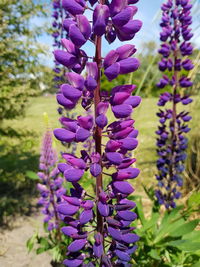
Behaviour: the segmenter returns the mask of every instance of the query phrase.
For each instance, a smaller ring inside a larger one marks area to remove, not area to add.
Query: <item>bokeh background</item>
[[[47,112],[52,129],[59,126],[58,118],[57,105],[55,97],[56,90],[53,79],[54,75],[52,69],[54,65],[53,58],[53,42],[51,25],[52,21],[52,10],[51,1],[43,0],[0,0],[0,225],[1,229],[0,240],[3,245],[0,249],[0,266],[4,267],[15,266],[35,266],[39,263],[43,266],[50,266],[48,256],[41,256],[37,259],[32,255],[27,256],[24,243],[31,233],[38,227],[42,220],[38,214],[36,199],[37,193],[36,189],[39,152],[42,136],[45,130],[45,125],[42,113]],[[154,179],[156,155],[155,146],[156,137],[155,132],[157,124],[156,113],[158,109],[156,105],[157,98],[161,91],[155,86],[161,75],[157,67],[159,56],[157,52],[160,43],[159,38],[159,20],[161,14],[159,10],[162,0],[141,0],[138,4],[139,11],[135,17],[143,21],[143,28],[131,43],[134,43],[137,49],[137,55],[141,62],[141,69],[135,74],[120,76],[113,82],[109,82],[102,78],[102,86],[104,90],[109,90],[118,84],[128,83],[132,82],[137,85],[136,93],[144,97],[141,106],[135,111],[134,116],[136,126],[140,132],[139,139],[140,144],[136,152],[137,167],[141,169],[141,175],[135,182],[136,192],[142,195],[142,184],[146,185],[155,183]],[[192,130],[189,134],[188,158],[184,175],[185,179],[185,185],[183,190],[185,194],[194,188],[199,189],[200,175],[200,129],[199,125],[200,107],[199,89],[200,85],[200,0],[195,0],[193,10],[193,29],[194,35],[192,42],[195,48],[192,58],[195,64],[195,68],[189,74],[194,82],[191,92],[194,100],[188,109],[192,113],[193,119],[190,125]],[[110,50],[117,47],[121,44],[117,41],[114,45],[103,44],[104,56]],[[92,54],[92,47],[84,46],[87,52]],[[72,112],[79,113],[79,109]],[[15,257],[15,265],[12,264]],[[59,143],[57,147],[59,152]]]

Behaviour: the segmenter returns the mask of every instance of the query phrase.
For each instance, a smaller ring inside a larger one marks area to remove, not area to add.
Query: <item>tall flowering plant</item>
[[[44,215],[44,223],[47,223],[47,228],[51,233],[55,228],[55,237],[61,242],[60,222],[61,222],[59,214],[57,210],[57,203],[61,202],[61,197],[65,194],[66,190],[62,186],[63,182],[63,178],[59,175],[59,171],[56,165],[57,163],[57,155],[56,151],[52,147],[52,140],[53,134],[51,130],[47,129],[43,139],[42,147],[41,151],[39,169],[38,176],[40,179],[40,183],[37,184],[37,187],[40,193],[40,199],[37,203],[43,206],[42,212]]]
[[[81,104],[86,111],[91,108],[92,113],[85,116],[80,114],[75,120],[63,116],[59,119],[63,127],[54,130],[55,137],[62,142],[69,143],[74,142],[86,144],[89,138],[94,138],[94,146],[88,151],[84,149],[78,154],[62,153],[64,162],[58,164],[58,168],[67,181],[70,192],[62,196],[62,202],[56,207],[66,225],[62,229],[63,234],[71,238],[71,243],[67,248],[66,258],[63,263],[67,266],[130,266],[131,255],[136,249],[135,243],[140,238],[133,232],[134,228],[130,226],[137,216],[132,210],[136,204],[127,198],[135,190],[127,180],[136,178],[139,174],[139,170],[131,165],[137,160],[129,156],[131,151],[137,147],[138,143],[137,138],[138,132],[134,127],[134,120],[130,117],[134,109],[140,104],[141,100],[139,96],[131,96],[136,85],[121,85],[114,87],[108,95],[101,89],[101,76],[103,72],[110,82],[120,74],[126,74],[136,71],[140,64],[137,58],[132,57],[136,51],[135,46],[131,44],[126,44],[110,51],[103,59],[102,43],[103,39],[111,45],[117,38],[121,41],[131,41],[142,26],[142,22],[133,18],[137,11],[135,4],[139,0],[99,0],[69,0],[62,0],[62,6],[69,13],[69,18],[63,21],[63,28],[67,31],[68,39],[62,39],[62,44],[65,50],[55,50],[54,54],[56,61],[68,68],[71,72],[65,73],[69,84],[63,84],[57,96],[58,103],[66,109],[71,110]],[[92,196],[84,190],[83,185],[84,175],[89,175],[96,183],[96,194]],[[90,41],[94,47],[94,54],[88,55],[82,47]],[[115,117],[114,121],[106,116],[109,108]],[[85,76],[81,75],[85,70]]]
[[[175,208],[175,199],[180,198],[181,194],[178,188],[182,186],[183,182],[180,174],[184,171],[184,162],[186,158],[187,138],[185,137],[185,133],[189,132],[188,122],[192,119],[188,112],[184,111],[178,112],[178,106],[183,105],[187,105],[192,102],[189,93],[189,89],[192,85],[192,81],[187,76],[188,72],[194,67],[188,56],[192,54],[193,48],[190,41],[193,35],[190,26],[192,22],[191,11],[192,5],[189,0],[168,0],[162,6],[162,18],[161,23],[162,31],[160,35],[160,39],[162,42],[159,52],[162,55],[162,59],[159,63],[159,70],[165,73],[158,84],[159,88],[171,87],[171,91],[162,93],[158,102],[158,106],[163,107],[167,105],[166,109],[160,109],[157,114],[160,124],[156,133],[158,135],[157,142],[157,151],[159,158],[157,162],[158,173],[156,176],[158,183],[159,189],[156,190],[156,195],[160,204],[164,204],[166,208]]]

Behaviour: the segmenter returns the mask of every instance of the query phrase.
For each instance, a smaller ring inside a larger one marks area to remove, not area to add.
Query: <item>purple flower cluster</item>
[[[58,103],[67,110],[72,110],[80,103],[85,111],[91,108],[91,112],[73,119],[63,116],[59,119],[63,127],[54,130],[55,137],[62,142],[67,143],[76,142],[85,147],[90,139],[94,139],[93,148],[89,150],[83,148],[79,156],[68,153],[62,153],[64,162],[58,164],[58,169],[64,176],[69,185],[70,192],[62,197],[62,202],[56,207],[67,225],[62,228],[63,233],[73,240],[67,249],[67,259],[63,261],[66,266],[95,266],[110,267],[114,265],[119,266],[130,266],[131,255],[136,249],[135,243],[140,238],[133,232],[135,228],[130,225],[138,216],[131,210],[135,207],[135,203],[129,200],[128,196],[134,192],[134,187],[127,181],[137,177],[140,171],[132,165],[137,159],[130,157],[130,151],[134,150],[138,144],[137,138],[138,132],[134,127],[134,121],[131,117],[133,110],[141,103],[141,97],[132,95],[136,85],[118,85],[108,95],[101,89],[101,74],[104,72],[108,80],[113,80],[120,74],[127,74],[136,70],[139,66],[139,61],[131,56],[136,52],[135,46],[126,44],[108,53],[104,59],[102,55],[102,41],[103,35],[110,44],[117,38],[122,41],[130,40],[134,37],[136,32],[141,28],[142,22],[132,19],[138,9],[134,5],[139,0],[114,0],[110,1],[84,0],[62,0],[62,6],[69,14],[69,18],[63,21],[63,26],[67,33],[69,39],[62,39],[62,45],[66,50],[55,50],[54,54],[56,61],[68,68],[70,72],[66,73],[68,84],[61,85],[57,98]],[[95,181],[96,187],[96,194],[93,198],[83,187],[85,174]],[[87,42],[93,42],[95,49],[95,55],[88,56],[82,47]],[[83,14],[86,10],[92,13],[92,22]],[[114,122],[107,117],[108,109],[112,112],[115,118]],[[82,74],[85,69],[86,73]]]
[[[53,20],[52,24],[53,30],[52,36],[54,40],[53,45],[54,48],[60,48],[62,47],[61,42],[62,37],[63,39],[63,29],[62,22],[65,16],[66,18],[67,16],[67,12],[66,14],[62,7],[61,0],[53,0],[52,4],[53,6],[53,15],[52,13]],[[63,69],[57,61],[55,59],[55,66],[53,69],[53,70],[55,74],[54,78],[55,88],[59,88],[59,86],[63,81],[64,80],[63,73]]]
[[[191,11],[192,6],[189,0],[177,0],[175,1],[169,0],[164,4],[162,6],[162,19],[161,23],[162,31],[160,35],[160,39],[163,43],[158,51],[162,55],[162,59],[159,63],[159,70],[168,74],[163,75],[160,81],[157,85],[160,88],[164,88],[169,85],[173,90],[170,92],[162,93],[158,102],[158,106],[163,107],[167,105],[168,108],[159,110],[158,115],[160,124],[156,133],[158,135],[157,142],[157,151],[159,158],[157,162],[158,173],[156,176],[160,189],[156,190],[156,194],[159,204],[164,204],[166,208],[173,208],[176,206],[175,199],[179,199],[181,195],[178,189],[183,183],[181,176],[181,174],[184,170],[184,162],[186,158],[187,139],[184,134],[190,131],[187,123],[192,119],[188,112],[184,111],[180,112],[177,111],[177,104],[181,104],[186,105],[192,102],[189,93],[189,89],[192,85],[192,81],[185,75],[194,67],[190,59],[185,57],[192,54],[193,48],[190,41],[193,35],[190,26],[192,22]]]
[[[38,172],[38,176],[41,180],[37,187],[39,191],[41,196],[37,204],[43,205],[42,213],[45,215],[44,222],[48,224],[48,231],[59,228],[59,215],[56,208],[56,204],[61,201],[61,197],[65,194],[66,190],[62,187],[63,181],[63,177],[59,176],[59,172],[56,166],[57,162],[57,156],[56,152],[52,147],[52,132],[48,129],[44,136],[41,153],[39,166],[40,172]]]

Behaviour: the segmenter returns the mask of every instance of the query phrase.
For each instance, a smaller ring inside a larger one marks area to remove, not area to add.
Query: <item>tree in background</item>
[[[37,16],[44,16],[44,5],[35,3],[37,1],[29,0],[1,0],[0,3],[0,83],[1,87],[0,94],[0,120],[7,119],[11,119],[23,114],[29,97],[37,94],[39,87],[39,83],[41,75],[41,67],[39,58],[43,52],[43,50],[36,41],[36,37],[40,35],[42,30],[38,27],[33,27],[34,23],[29,23]]]

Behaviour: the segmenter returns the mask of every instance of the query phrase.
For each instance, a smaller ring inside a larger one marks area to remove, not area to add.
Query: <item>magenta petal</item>
[[[109,9],[107,5],[98,4],[95,9],[93,15],[93,28],[94,34],[98,36],[102,36],[105,33],[108,20],[109,16]]]
[[[67,181],[72,182],[76,182],[80,180],[84,173],[84,170],[72,168],[73,169],[66,170],[64,173],[64,175]]]
[[[97,113],[98,115],[103,114],[105,114],[107,111],[109,107],[109,103],[105,102],[99,102],[97,106]]]
[[[79,239],[78,241],[78,239],[74,241],[68,246],[68,251],[71,252],[76,252],[82,249],[83,249],[83,248],[87,242],[87,240],[85,239]]]
[[[137,218],[137,214],[133,212],[129,211],[118,211],[118,213],[117,213],[119,217],[123,220],[129,221],[133,221]]]
[[[86,16],[82,15],[77,15],[76,17],[77,25],[83,35],[86,40],[88,40],[90,38],[91,32],[91,27],[89,22]]]
[[[132,106],[130,105],[124,104],[120,104],[122,105],[117,105],[112,107],[112,110],[116,118],[125,118],[131,115],[132,111]]]
[[[118,241],[121,241],[122,240],[122,236],[120,230],[116,229],[112,227],[108,227],[108,232],[112,237],[113,238]]]
[[[113,164],[117,164],[117,165],[121,163],[123,159],[122,154],[121,154],[117,152],[107,152],[106,155],[107,159]]]
[[[116,152],[116,150],[118,150],[121,146],[122,145],[121,142],[114,140],[109,140],[106,145],[106,151],[112,152]]]
[[[65,215],[72,215],[76,214],[76,213],[79,209],[79,207],[78,206],[74,206],[69,204],[59,204],[57,207],[58,212]]]
[[[127,58],[133,55],[136,51],[135,46],[130,44],[126,44],[116,49],[116,53],[117,52],[119,56],[118,60],[122,60]]]
[[[65,19],[63,22],[63,26],[66,31],[69,31],[70,24],[71,25],[73,24],[76,25],[76,22],[70,19]]]
[[[80,126],[88,130],[90,130],[92,128],[93,124],[93,116],[89,115],[87,116],[78,116],[78,117],[77,119]]]
[[[67,259],[63,261],[63,264],[68,267],[79,267],[83,262],[82,258],[81,260],[79,259]],[[67,1],[69,0],[65,0]]]
[[[57,166],[60,172],[64,173],[65,170],[73,168],[73,167],[68,164],[64,163],[58,163],[58,165]]]
[[[84,87],[84,78],[79,74],[71,72],[69,72],[65,74],[70,84],[74,87],[82,91]]]
[[[76,141],[79,142],[84,142],[91,134],[89,133],[91,132],[85,129],[80,127],[77,131],[76,134]]]
[[[115,94],[112,100],[112,101],[114,105],[119,105],[123,103],[124,101],[130,97],[130,94],[125,92],[119,92],[115,93]]]
[[[64,129],[60,129],[58,128],[54,130],[54,134],[57,139],[61,141],[63,141],[69,143],[73,141],[74,141],[75,137],[75,134],[74,133]]]
[[[120,64],[117,62],[113,64],[106,69],[104,73],[108,79],[110,81],[111,81],[117,77],[119,75],[120,71]]]
[[[103,203],[100,201],[98,203],[98,208],[99,212],[102,216],[107,217],[109,216],[109,206],[108,205]]]
[[[69,27],[69,36],[71,40],[74,44],[75,46],[79,48],[86,43],[87,40],[85,38],[78,27],[76,25],[72,24]]]
[[[113,183],[114,188],[119,192],[123,194],[127,194],[126,195],[130,194],[134,192],[134,189],[128,182],[124,181],[117,181]]]
[[[62,0],[62,5],[64,9],[70,13],[75,16],[75,15],[82,14],[84,11],[84,7],[81,5],[75,0]]]
[[[119,60],[120,68],[120,74],[125,74],[136,71],[139,68],[140,64],[138,59],[134,58],[126,58],[128,59],[124,59],[120,61]]]
[[[137,107],[141,102],[141,97],[139,96],[131,96],[123,103],[126,104],[130,105],[134,108]]]
[[[90,169],[91,174],[95,177],[96,177],[101,173],[102,169],[100,165],[101,164],[95,163],[93,164],[91,164]]]
[[[79,233],[77,232],[79,231],[75,228],[71,226],[64,226],[66,227],[62,227],[61,230],[63,233],[63,234],[71,237],[71,235]]]
[[[97,63],[95,62],[87,62],[86,67],[87,74],[92,77],[96,80],[98,79],[98,70]]]
[[[95,121],[97,125],[98,126],[102,129],[107,125],[108,121],[107,117],[103,114],[102,114],[98,116],[97,117]]]
[[[104,60],[104,67],[105,69],[112,65],[112,64],[116,63],[116,62],[118,59],[119,55],[115,50],[111,50],[106,56]]]
[[[132,243],[136,242],[140,239],[139,238],[136,234],[130,233],[122,235],[122,240],[127,243],[129,244]]]
[[[92,209],[88,210],[85,210],[81,213],[79,218],[80,220],[80,224],[82,225],[88,223],[93,217],[93,213]]]
[[[93,250],[95,257],[100,258],[101,258],[101,257],[103,253],[103,245],[101,244],[97,245],[99,244],[94,243],[93,248]]]
[[[65,97],[73,101],[76,101],[81,97],[82,93],[81,91],[67,84],[63,84],[61,87],[61,89]]]

